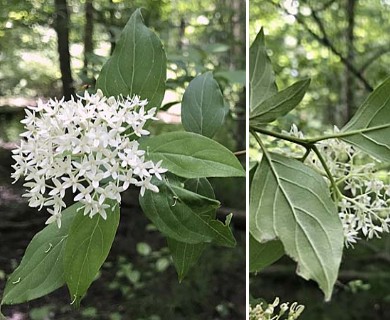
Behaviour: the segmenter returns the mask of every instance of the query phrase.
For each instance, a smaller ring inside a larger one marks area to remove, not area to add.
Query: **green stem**
[[[317,137],[305,139],[294,137],[289,135],[276,132],[265,129],[260,127],[254,126],[250,126],[251,129],[257,132],[278,138],[298,144],[303,146],[306,148],[311,148],[312,145],[318,142],[323,140],[341,138],[350,136],[358,134],[366,133],[387,128],[390,127],[390,124],[386,124],[373,127],[350,131],[346,132],[342,132],[334,133]]]
[[[327,165],[325,160],[322,155],[315,144],[314,146],[313,144],[312,149],[315,153],[320,161],[322,165],[331,184],[333,191],[332,195],[334,200],[337,201],[343,196],[338,187],[328,166]]]
[[[266,157],[269,158],[268,152],[267,151],[263,143],[260,138],[257,134],[255,130],[251,129],[250,128],[250,132],[254,137],[261,148]]]
[[[304,140],[310,143],[315,143],[324,140],[330,139],[341,138],[350,136],[374,131],[384,129],[390,127],[390,124],[383,124],[385,125],[381,125],[373,127],[356,130],[349,131],[345,132],[340,132],[326,135],[314,138],[308,139]]]
[[[257,132],[271,136],[298,144],[305,147],[306,148],[310,148],[311,143],[307,142],[307,140],[305,139],[298,138],[285,134],[272,131],[263,128],[250,126],[250,131],[253,132]]]
[[[305,153],[301,159],[300,160],[302,163],[306,160],[310,153],[312,149],[311,147],[309,148],[307,148]]]

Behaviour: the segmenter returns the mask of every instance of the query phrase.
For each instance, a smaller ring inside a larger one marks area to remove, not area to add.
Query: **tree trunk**
[[[346,15],[348,23],[346,31],[347,60],[354,66],[354,58],[355,54],[354,43],[355,12],[357,0],[346,0]],[[347,66],[345,69],[345,104],[344,123],[346,123],[353,115],[355,111],[354,95],[355,93],[355,79],[350,69]]]
[[[179,50],[182,50],[184,46],[185,34],[186,24],[186,22],[183,16],[180,20],[179,33],[178,46]]]
[[[245,1],[239,0],[232,0],[231,3],[232,16],[231,29],[233,44],[232,42],[231,51],[230,67],[234,70],[245,69],[246,42],[245,21]],[[240,99],[235,106],[235,111],[237,122],[235,133],[236,146],[237,150],[245,150],[246,146],[246,107],[246,91],[245,85],[240,93]]]
[[[93,5],[93,0],[86,0],[85,5],[85,16],[84,39],[84,67],[83,65],[84,73],[85,75],[88,80],[92,78],[93,75],[90,74],[89,69],[89,57],[93,52],[93,14],[94,10]]]
[[[72,78],[70,62],[69,43],[69,16],[67,4],[67,0],[55,0],[55,10],[56,14],[55,23],[55,30],[57,34],[58,42],[58,49],[62,83],[63,87],[63,94],[66,99],[70,99],[72,95],[74,95],[73,79]]]
[[[109,0],[109,15],[110,19],[109,20],[110,24],[109,28],[110,40],[111,45],[110,50],[110,55],[112,55],[115,49],[116,44],[116,40],[115,33],[111,27],[115,25],[115,13],[114,9],[115,3],[114,5],[113,0]]]

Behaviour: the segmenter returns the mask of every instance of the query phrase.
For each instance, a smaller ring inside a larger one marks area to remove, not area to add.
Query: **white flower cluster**
[[[123,98],[105,97],[99,89],[96,94],[91,95],[87,92],[81,97],[67,101],[50,100],[46,103],[39,101],[37,106],[26,108],[26,118],[21,121],[27,131],[21,134],[23,138],[19,147],[13,151],[16,164],[12,167],[16,170],[12,175],[16,182],[23,175],[27,182],[23,185],[30,189],[24,196],[29,198],[29,205],[40,209],[44,206],[48,206],[48,212],[52,215],[45,223],[57,222],[61,227],[61,212],[66,206],[63,199],[68,188],[75,194],[74,200],[83,203],[84,214],[92,217],[98,213],[106,220],[108,206],[106,199],[121,201],[121,193],[132,184],[140,187],[142,197],[146,189],[156,192],[160,190],[150,182],[153,176],[162,179],[160,174],[168,171],[161,167],[161,162],[144,161],[145,150],[139,150],[139,143],[132,136],[140,137],[150,133],[143,128],[147,120],[154,119],[155,108],[145,111],[147,100],[141,100],[138,96]]]
[[[346,247],[354,244],[363,236],[369,239],[376,237],[380,237],[381,233],[390,231],[390,185],[383,182],[383,177],[379,177],[375,170],[378,164],[374,159],[370,158],[370,162],[367,162],[367,157],[362,151],[343,141],[338,139],[327,139],[321,141],[316,144],[318,149],[322,155],[339,189],[344,191],[342,196],[338,203],[339,215],[343,225],[345,243]],[[304,162],[311,166],[325,176],[324,168],[316,155],[312,151]],[[289,132],[282,132],[297,138],[305,139],[303,134],[294,123]],[[289,155],[290,156],[302,157],[302,148],[294,146]],[[285,142],[278,142],[278,149],[285,154],[288,154]],[[336,126],[333,133],[337,133],[340,131]],[[330,180],[326,180],[330,185]]]
[[[382,232],[389,232],[390,228],[390,185],[383,182],[375,171],[377,165],[373,159],[367,163],[367,158],[364,153],[345,142],[338,139],[328,139],[318,143],[317,146],[324,158],[339,188],[344,190],[343,195],[338,204],[339,210],[339,215],[343,225],[346,246],[353,245],[362,235],[368,239],[372,239],[374,236],[379,238]],[[314,166],[319,170],[323,170],[321,163],[315,155],[308,157],[307,162]],[[335,134],[339,131],[336,127]]]
[[[280,319],[293,320],[298,319],[304,310],[305,307],[303,305],[299,305],[295,302],[290,305],[289,307],[289,303],[284,303],[280,304],[278,313],[275,309],[279,304],[279,298],[277,297],[272,304],[268,304],[267,306],[263,306],[263,303],[257,304],[254,308],[250,307],[249,310],[249,320],[282,320]]]

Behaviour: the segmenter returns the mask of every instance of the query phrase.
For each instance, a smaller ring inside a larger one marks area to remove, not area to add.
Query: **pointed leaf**
[[[43,296],[50,293],[65,284],[64,276],[63,259],[64,249],[68,236],[71,223],[76,215],[79,204],[74,204],[63,211],[62,224],[61,229],[54,223],[47,226],[41,231],[34,236],[27,248],[20,264],[14,272],[9,277],[3,294],[2,305],[7,304],[16,304],[32,300]]]
[[[280,259],[284,255],[284,251],[283,244],[278,240],[270,241],[263,243],[258,242],[253,236],[249,235],[249,272],[258,272],[262,270],[266,267],[272,264],[276,261]]]
[[[300,103],[304,96],[308,88],[310,83],[310,79],[306,79],[297,82],[285,89],[281,91],[270,97],[253,108],[251,112],[250,119],[250,123],[260,124],[264,124],[275,120],[279,117],[283,116],[292,110]]]
[[[390,162],[390,79],[389,77],[382,84],[373,91],[351,119],[342,130],[342,133],[356,132],[358,133],[342,138],[345,141],[356,146],[379,160],[386,162]]]
[[[77,306],[96,276],[101,266],[107,257],[113,242],[119,223],[120,214],[119,211],[119,204],[117,204],[111,213],[109,209],[106,221],[98,214],[91,218],[80,213],[73,221],[72,225],[69,232],[69,236],[65,247],[64,260],[65,280],[70,292],[72,302]],[[113,207],[116,202],[110,201],[109,204]]]
[[[208,244],[204,243],[192,244],[181,242],[171,238],[167,238],[167,242],[173,261],[176,270],[178,274],[179,281],[182,281],[187,274],[191,267],[197,262],[201,255],[203,251]],[[211,199],[215,199],[215,195],[212,187],[206,178],[201,178],[197,179],[191,179],[186,181],[185,185],[186,189]],[[203,214],[206,218],[210,218],[215,219],[216,210],[212,208],[212,210]]]
[[[286,254],[293,258],[298,264],[297,273],[306,279],[312,279],[316,281],[324,293],[326,300],[329,300],[337,277],[340,264],[343,246],[343,231],[341,222],[338,216],[336,207],[330,197],[330,193],[323,177],[299,161],[275,154],[265,154],[260,164],[257,168],[251,185],[250,202],[250,231],[252,236],[261,243],[276,239],[280,239],[283,244]]]
[[[212,138],[214,135],[222,125],[225,117],[225,108],[223,96],[218,83],[215,81],[211,72],[207,72],[199,76],[198,76],[191,81],[185,91],[183,98],[181,110],[182,124],[186,131],[197,133],[207,137]]]
[[[240,163],[231,151],[215,141],[194,133],[184,132],[171,132],[144,139],[140,143],[140,148],[146,151],[146,158],[155,162],[163,160],[162,166],[167,169],[172,173],[179,176],[189,178],[214,177],[245,176],[245,172]]]
[[[205,243],[192,244],[181,242],[171,238],[167,238],[167,242],[170,252],[172,256],[173,261],[180,283],[185,277],[189,271],[196,263],[199,259],[204,250],[209,244]]]
[[[171,184],[168,180],[162,181],[153,178],[153,183],[158,186],[160,192],[156,193],[147,190],[142,198],[140,195],[139,201],[145,215],[151,220],[158,230],[168,237],[172,238],[178,241],[193,244],[204,242],[213,242],[220,245],[231,247],[235,247],[235,240],[228,225],[224,224],[220,221],[212,219],[204,214],[219,207],[219,202],[215,200],[200,195],[185,189],[179,185]]]
[[[155,107],[159,108],[163,99],[165,90],[166,70],[166,56],[165,51],[161,42],[157,35],[144,25],[140,9],[137,9],[132,15],[122,32],[119,40],[112,55],[103,67],[96,84],[96,89],[101,89],[106,96],[116,96],[121,94],[124,96],[130,96],[137,95],[149,101],[147,108]]]
[[[262,28],[255,39],[250,48],[249,57],[250,85],[250,95],[249,99],[250,103],[250,110],[254,109],[255,107],[259,105],[268,98],[273,95],[277,92],[277,88],[275,82],[275,78],[271,63],[269,58],[267,54],[264,42],[264,33]]]

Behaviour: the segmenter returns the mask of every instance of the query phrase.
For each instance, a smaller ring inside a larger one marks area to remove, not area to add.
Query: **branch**
[[[325,31],[324,25],[323,25],[321,20],[319,19],[314,10],[313,9],[312,15],[320,30],[321,30],[322,36],[315,33],[304,21],[299,15],[295,16],[298,22],[318,41],[330,49],[335,55],[339,57],[342,62],[350,71],[353,74],[362,82],[367,91],[373,91],[373,88],[368,82],[360,71],[345,57],[342,54],[334,45],[330,40]]]
[[[318,12],[320,12],[325,10],[329,8],[335,1],[336,0],[331,0],[325,3],[320,7],[315,10]]]
[[[319,35],[311,29],[301,17],[299,14],[293,16],[296,18],[297,22],[303,26],[307,32],[320,43],[329,48],[335,55],[339,57],[341,61],[350,71],[353,74],[361,81],[367,91],[373,91],[373,88],[368,82],[360,71],[345,57],[342,54],[333,44],[330,40],[325,31],[324,25],[323,25],[321,20],[319,19],[314,10],[310,7],[314,19],[320,30],[323,35]],[[287,10],[280,5],[275,3],[271,0],[269,2],[278,7],[282,9],[286,14],[291,15]]]
[[[383,55],[389,53],[390,53],[390,48],[386,47],[384,48],[382,48],[375,53],[360,67],[359,72],[362,73],[374,62]]]
[[[359,279],[367,281],[370,281],[374,279],[380,279],[384,281],[390,278],[390,276],[387,271],[365,271],[345,270],[341,270],[338,275],[338,279],[345,281],[349,281]],[[295,273],[295,267],[286,265],[272,265],[262,270],[259,274],[265,278],[266,276],[271,277],[276,277],[280,278],[291,277],[291,275]]]

